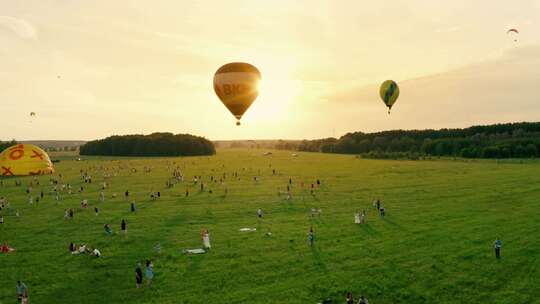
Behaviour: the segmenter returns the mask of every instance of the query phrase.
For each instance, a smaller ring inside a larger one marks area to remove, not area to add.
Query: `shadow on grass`
[[[398,229],[403,230],[408,230],[402,225],[401,225],[394,221],[385,217],[385,218],[381,219],[385,222]]]
[[[317,268],[321,270],[327,275],[328,275],[328,270],[325,263],[324,264],[323,259],[321,256],[321,251],[315,246],[314,246],[310,248],[314,260],[314,264]]]
[[[360,230],[367,233],[369,235],[374,236],[379,234],[380,233],[371,226],[372,225],[367,224],[363,224],[361,225],[360,226]]]

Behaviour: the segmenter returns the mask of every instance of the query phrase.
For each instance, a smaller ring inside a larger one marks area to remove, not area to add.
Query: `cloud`
[[[25,20],[13,17],[7,16],[0,16],[0,28],[5,28],[9,30],[21,38],[24,39],[34,40],[37,36],[37,32],[34,26],[29,22]]]

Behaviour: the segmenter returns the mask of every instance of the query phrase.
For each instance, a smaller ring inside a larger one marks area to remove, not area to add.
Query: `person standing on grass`
[[[314,243],[314,234],[313,229],[311,226],[310,229],[308,233],[308,241],[310,246],[312,247]]]
[[[99,214],[99,209],[96,207],[94,207],[95,215],[98,216]]]
[[[262,219],[263,217],[263,211],[260,207],[257,211],[257,215],[259,219]]]
[[[143,274],[142,270],[141,263],[137,263],[136,269],[135,269],[136,287],[138,290],[141,286],[143,281]]]
[[[496,259],[500,259],[500,253],[502,245],[502,243],[500,239],[498,237],[495,241],[494,246]]]
[[[136,210],[135,203],[133,200],[130,205],[130,208],[131,212],[135,212]]]
[[[17,296],[17,300],[21,303],[27,303],[28,301],[28,289],[24,282],[18,281],[17,282],[16,286]]]
[[[209,250],[211,247],[209,235],[209,231],[206,229],[202,229],[201,231],[201,235],[203,243],[203,247],[205,250]]]
[[[129,196],[129,190],[126,190],[125,193],[125,199],[128,200]]]
[[[124,234],[128,233],[127,232],[127,224],[125,220],[123,219],[122,218],[121,227],[121,232]]]
[[[150,286],[151,286],[154,275],[153,266],[152,262],[149,260],[147,260],[146,263],[146,269],[147,285]]]

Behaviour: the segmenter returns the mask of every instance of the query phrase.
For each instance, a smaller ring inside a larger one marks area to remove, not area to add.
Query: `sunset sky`
[[[307,139],[341,135],[350,131],[374,131],[392,129],[463,127],[476,124],[518,121],[540,121],[540,0],[501,1],[495,0],[416,0],[360,1],[356,0],[256,1],[111,1],[42,0],[30,1],[0,0],[0,139],[34,140],[39,139],[96,139],[115,134],[149,133],[159,131],[196,134],[212,139]],[[216,97],[212,88],[213,73],[222,65],[234,61],[248,62],[258,67],[263,78],[259,97],[242,119],[242,127],[236,127],[234,118]],[[389,117],[378,95],[378,85],[387,78],[399,82],[401,95]],[[520,30],[517,43],[505,31],[514,27]],[[32,111],[38,114],[33,119],[28,115]]]

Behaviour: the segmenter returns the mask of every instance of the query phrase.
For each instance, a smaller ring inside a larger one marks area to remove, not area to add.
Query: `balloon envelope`
[[[18,144],[5,149],[0,155],[0,176],[18,176],[35,175],[50,174],[54,172],[54,169],[50,159],[46,152],[37,146],[29,144]]]
[[[217,70],[214,76],[213,84],[215,92],[219,98],[231,113],[235,116],[238,121],[237,125],[244,114],[258,96],[258,84],[261,78],[261,75],[258,69],[251,64],[239,62],[233,62],[224,65]]]
[[[392,80],[386,80],[381,84],[380,91],[380,96],[383,101],[390,111],[390,110],[396,101],[399,96],[400,91],[398,86],[396,82]]]

